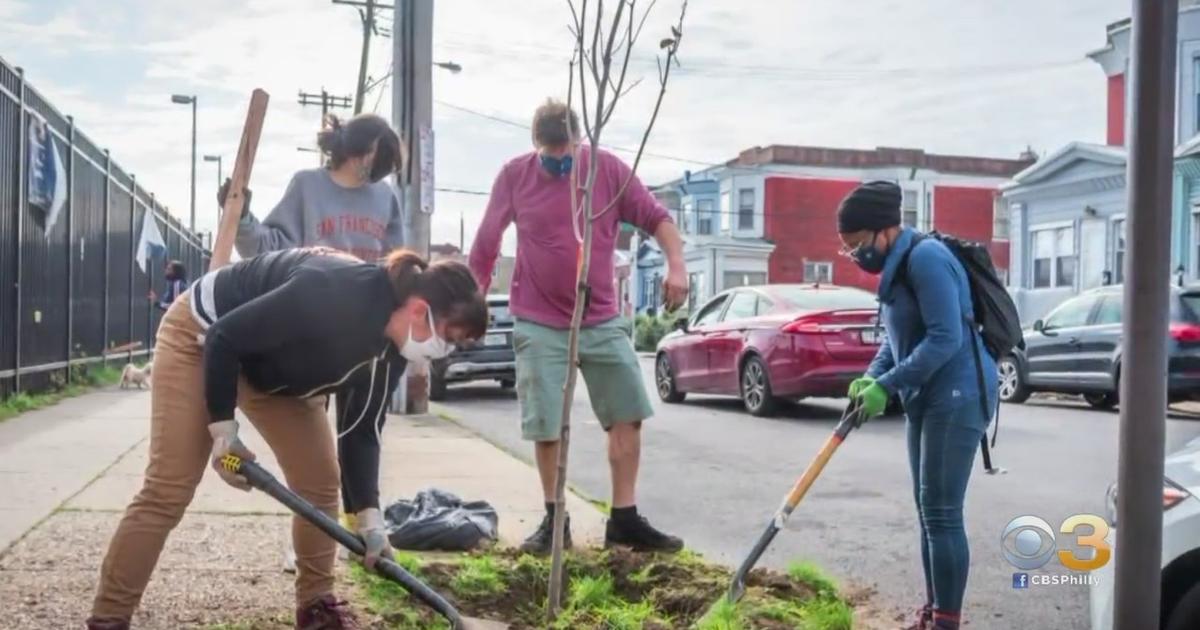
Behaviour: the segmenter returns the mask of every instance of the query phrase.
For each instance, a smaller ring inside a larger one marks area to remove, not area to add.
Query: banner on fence
[[[56,222],[67,197],[66,173],[51,133],[44,119],[35,114],[30,116],[28,133],[29,139],[29,180],[28,185],[29,205],[41,211],[38,221],[48,236]]]
[[[149,258],[165,257],[166,251],[166,246],[159,229],[152,210],[147,207],[144,218],[136,254],[136,260],[142,271],[146,272]]]

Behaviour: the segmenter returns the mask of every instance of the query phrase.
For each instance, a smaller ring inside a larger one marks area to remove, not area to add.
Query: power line
[[[467,195],[480,196],[487,196],[491,194],[485,191],[464,189],[460,188],[436,187],[435,192],[442,192]]]

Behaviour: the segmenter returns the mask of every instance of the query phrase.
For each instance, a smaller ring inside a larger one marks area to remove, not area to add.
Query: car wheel
[[[500,387],[506,390],[511,389],[515,387],[515,381],[510,379],[501,379],[499,382]]]
[[[445,401],[447,393],[447,385],[443,376],[440,372],[431,370],[429,377],[429,399],[433,401]]]
[[[687,394],[678,390],[673,374],[673,370],[668,357],[666,353],[662,353],[657,358],[655,372],[656,388],[661,401],[669,403],[678,403],[683,401]]]
[[[1110,410],[1117,404],[1117,395],[1111,391],[1106,393],[1088,393],[1083,395],[1084,400],[1093,408],[1101,410]]]
[[[1200,584],[1196,584],[1188,591],[1182,597],[1173,608],[1169,617],[1164,626],[1164,630],[1190,630],[1200,627]]]
[[[999,383],[998,392],[1001,401],[1008,403],[1023,403],[1028,399],[1031,393],[1023,380],[1016,358],[1010,355],[1002,358],[997,365],[999,376]]]
[[[755,416],[763,417],[772,415],[778,407],[778,402],[772,392],[765,364],[757,356],[752,356],[745,361],[743,366],[740,381],[741,385],[740,389],[743,402],[747,411]]]

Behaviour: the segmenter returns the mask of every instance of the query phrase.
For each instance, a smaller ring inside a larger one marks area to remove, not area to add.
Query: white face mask
[[[454,345],[447,342],[437,334],[431,309],[426,311],[431,334],[427,339],[420,341],[413,339],[411,323],[407,339],[401,347],[400,352],[403,357],[411,362],[423,363],[443,358],[455,350]]]

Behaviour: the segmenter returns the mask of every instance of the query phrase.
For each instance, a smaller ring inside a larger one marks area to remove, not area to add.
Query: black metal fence
[[[0,399],[19,391],[37,390],[62,377],[75,366],[113,359],[127,360],[150,353],[160,314],[147,297],[151,290],[163,292],[163,260],[151,261],[145,274],[134,260],[145,212],[153,211],[171,259],[181,260],[193,276],[207,267],[209,255],[202,242],[121,167],[76,127],[72,118],[61,114],[25,81],[23,72],[0,61]],[[56,224],[46,233],[28,204],[28,126],[34,114],[44,119],[62,160],[68,196]],[[112,350],[141,342],[138,347],[113,354]]]

